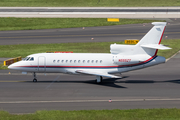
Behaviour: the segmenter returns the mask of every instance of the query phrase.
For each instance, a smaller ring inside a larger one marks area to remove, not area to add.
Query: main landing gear
[[[34,77],[33,82],[37,82],[36,75],[35,71],[33,74]]]
[[[96,76],[96,82],[98,83],[102,83],[102,76]]]

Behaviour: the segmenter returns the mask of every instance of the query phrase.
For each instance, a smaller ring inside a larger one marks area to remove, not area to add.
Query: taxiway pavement
[[[38,44],[59,43],[67,43],[72,42],[70,43],[77,42],[108,42],[123,41],[126,39],[140,39],[154,26],[149,23],[147,24],[143,24],[123,25],[112,26],[92,27],[88,27],[84,29],[82,28],[70,28],[58,29],[38,30],[27,30],[7,31],[0,31],[0,45],[22,44]],[[179,39],[180,37],[180,19],[169,19],[169,21],[164,34],[163,39]],[[91,39],[94,38],[93,40]]]
[[[32,83],[33,76],[28,74],[29,75],[21,75],[15,71],[9,75],[9,70],[1,70],[0,83],[0,109],[5,110],[11,113],[32,113],[38,110],[74,110],[105,109],[126,109],[149,108],[180,108],[180,93],[177,91],[180,91],[180,76],[179,72],[180,66],[180,53],[174,57],[167,62],[167,63],[139,70],[123,73],[123,79],[104,79],[103,84],[96,84],[94,76],[83,76],[55,74],[53,75],[38,75],[38,83]],[[108,102],[111,98],[112,102]]]

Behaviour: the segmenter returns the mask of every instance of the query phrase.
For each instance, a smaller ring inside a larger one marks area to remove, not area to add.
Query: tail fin
[[[163,49],[161,50],[170,49],[172,48],[166,47],[160,44],[166,27],[166,22],[153,22],[154,27],[135,45],[123,45],[111,44],[110,48],[110,52],[113,54],[129,55],[142,54],[147,54],[151,56],[156,56],[158,49]]]
[[[155,26],[143,37],[137,45],[150,44],[160,44],[161,41],[166,27],[166,22],[153,22],[152,24]]]
[[[136,47],[139,48],[138,51],[135,52],[140,52],[140,54],[149,54],[151,56],[156,56],[158,49],[163,49],[161,50],[170,49],[172,48],[166,47],[160,44],[166,27],[166,22],[153,22],[152,24],[155,26],[140,40],[138,44],[136,44]]]

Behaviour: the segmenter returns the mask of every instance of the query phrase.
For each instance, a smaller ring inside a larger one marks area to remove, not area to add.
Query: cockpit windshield
[[[27,57],[22,60],[24,61],[34,61],[34,57]]]
[[[27,57],[22,60],[25,61],[30,57]]]

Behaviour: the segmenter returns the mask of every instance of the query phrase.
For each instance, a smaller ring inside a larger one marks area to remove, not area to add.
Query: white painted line
[[[25,15],[32,14],[39,14],[39,12],[0,12],[0,14],[6,14],[4,15],[9,14],[7,15],[12,14],[17,14],[19,15],[24,14],[22,15],[27,14]]]
[[[180,12],[0,12],[0,15],[11,15],[9,14],[18,15],[35,15],[33,14],[38,15],[42,15],[46,14],[50,15],[59,14],[64,14],[62,15],[66,14],[68,15],[70,14],[74,15],[72,14],[77,15],[77,14],[82,15],[87,14],[87,15],[91,14],[92,15],[96,15],[100,14],[104,15],[108,14],[109,15],[128,14],[126,15],[133,14],[138,14],[142,15],[143,14],[148,14],[146,15],[151,14],[156,14],[154,15],[158,14],[163,15],[170,14],[174,15],[175,13],[175,15],[180,14]]]
[[[39,14],[112,14],[110,15],[116,14],[114,15],[119,14],[169,14],[166,12],[39,12]],[[171,14],[180,14],[180,12],[174,12]]]
[[[180,12],[167,12],[167,14],[180,14]]]
[[[110,100],[61,100],[63,101],[59,100],[61,101],[0,101],[0,104],[10,104],[8,103],[16,104],[31,103],[75,103],[86,102],[84,103],[89,102],[107,102]],[[146,101],[180,101],[180,98],[156,98],[154,99],[117,99],[113,100],[112,98],[112,102],[131,102]]]

